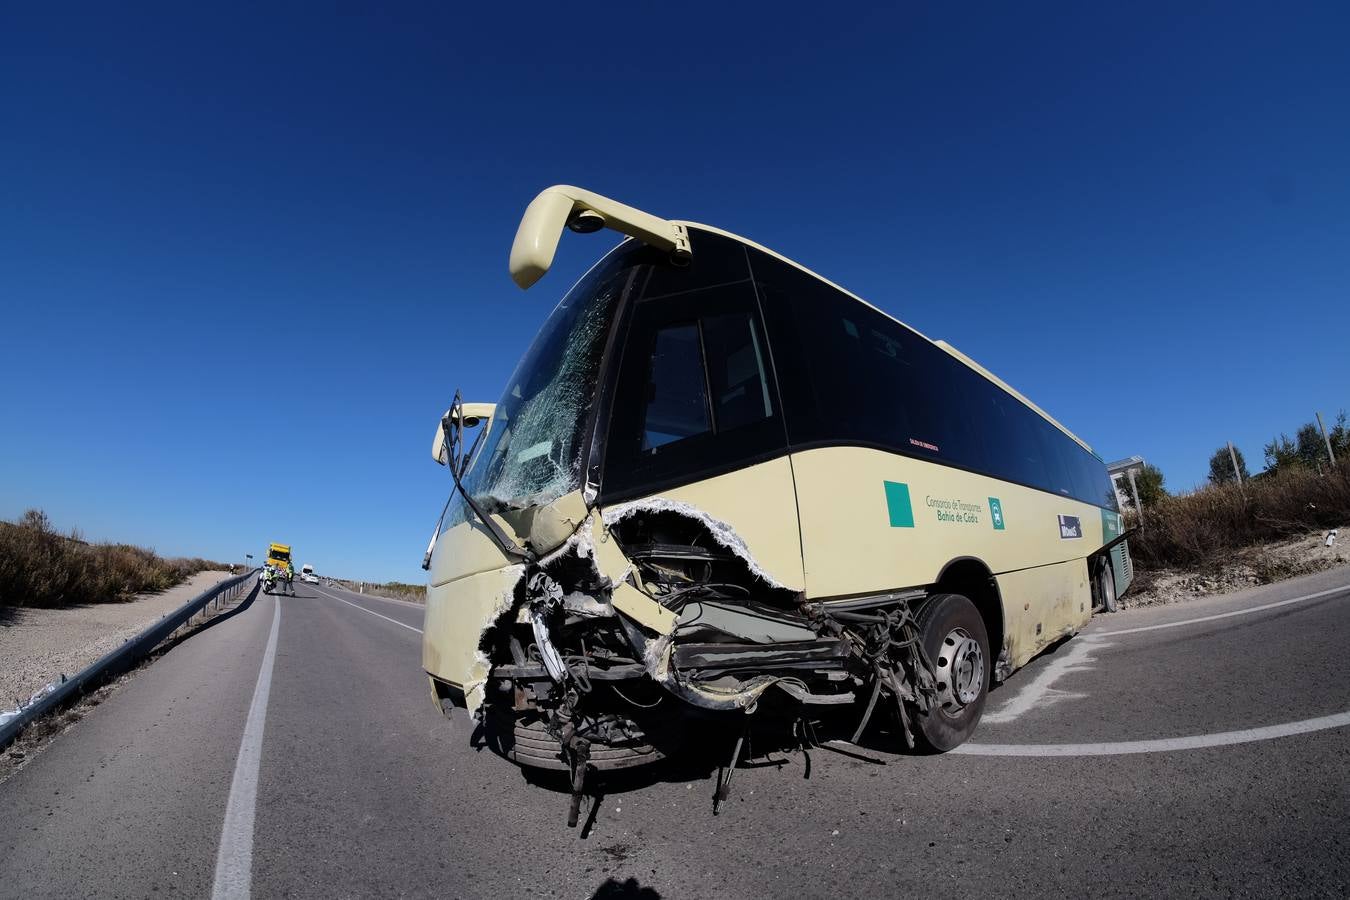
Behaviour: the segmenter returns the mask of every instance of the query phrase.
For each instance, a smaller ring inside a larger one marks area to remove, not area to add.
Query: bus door
[[[641,301],[633,308],[614,390],[611,421],[605,448],[600,505],[610,509],[622,503],[664,501],[689,514],[711,516],[713,531],[723,524],[741,541],[756,567],[784,587],[802,591],[804,585],[794,483],[787,452],[783,413],[755,294],[739,246],[723,247],[712,235],[696,234],[695,261],[707,260],[721,249],[729,253],[715,271],[725,282],[683,291],[679,275],[655,270]]]

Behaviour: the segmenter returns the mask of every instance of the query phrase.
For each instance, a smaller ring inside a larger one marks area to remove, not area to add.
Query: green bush
[[[1239,448],[1232,448],[1231,455],[1229,447],[1225,446],[1214,451],[1209,461],[1209,483],[1215,485],[1224,484],[1240,480],[1245,481],[1251,477],[1246,464],[1244,455]],[[1236,458],[1238,469],[1236,473],[1232,466],[1232,460]]]
[[[141,592],[167,589],[195,573],[210,569],[225,569],[229,566],[202,559],[165,559],[147,549],[124,544],[89,544],[80,539],[79,532],[59,533],[42,510],[28,510],[17,524],[0,523],[0,606],[21,607],[61,607],[87,603],[124,601]]]
[[[1164,486],[1165,478],[1160,468],[1152,464],[1145,464],[1142,468],[1136,471],[1134,486],[1138,493],[1140,503],[1146,509],[1150,508],[1161,500],[1170,495]],[[1127,480],[1122,483],[1122,491],[1125,496],[1125,509],[1133,508],[1133,499],[1131,495],[1130,484]]]
[[[1240,485],[1231,483],[1206,487],[1191,493],[1161,497],[1154,505],[1145,505],[1143,528],[1129,539],[1132,557],[1140,567],[1193,566],[1216,563],[1228,552],[1271,541],[1350,524],[1350,467],[1343,465],[1325,475],[1297,465]]]

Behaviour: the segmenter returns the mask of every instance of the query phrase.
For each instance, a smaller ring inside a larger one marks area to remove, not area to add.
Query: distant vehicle
[[[318,584],[319,579],[314,570],[313,566],[309,564],[305,564],[301,570],[300,577],[303,582]]]
[[[290,545],[284,545],[272,542],[269,546],[269,550],[265,563],[279,569],[285,569],[287,565],[291,560],[291,549]]]
[[[280,589],[282,593],[294,596],[294,591],[290,573],[294,571],[291,566],[291,546],[271,542],[263,571],[263,591],[268,594],[273,593]]]

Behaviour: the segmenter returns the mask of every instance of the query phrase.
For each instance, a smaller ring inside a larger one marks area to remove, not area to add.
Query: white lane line
[[[364,598],[378,600],[382,602],[397,604],[401,606],[414,608],[425,609],[425,604],[393,598],[385,597],[374,594],[359,594]]]
[[[1061,744],[989,744],[967,743],[948,752],[960,755],[1007,757],[1066,757],[1122,755],[1167,752],[1208,748],[1262,741],[1325,730],[1350,726],[1350,711],[1328,716],[1257,728],[1173,738],[1117,742]]]
[[[221,833],[212,892],[212,900],[248,900],[251,892],[251,869],[258,779],[265,722],[279,631],[280,603],[274,600],[274,617],[252,700],[246,720],[229,794]]]
[[[1013,721],[1033,709],[1062,700],[1080,699],[1086,695],[1053,689],[1053,683],[1065,675],[1089,669],[1095,660],[1090,654],[1095,650],[1115,646],[1100,639],[1196,624],[1260,612],[1350,591],[1350,586],[1343,586],[1289,599],[1223,613],[1174,622],[1102,632],[1084,632],[1070,645],[1072,649],[1064,657],[1056,659],[1047,665],[1010,700],[997,710],[984,716],[983,722],[997,724]]]
[[[1114,645],[1094,640],[1092,636],[1084,636],[1079,641],[1071,643],[1064,655],[1059,656],[1039,671],[1031,681],[1027,682],[1015,696],[996,711],[983,715],[982,722],[997,724],[1013,721],[1034,708],[1040,708],[1063,700],[1080,699],[1086,695],[1053,689],[1054,682],[1067,674],[1088,670],[1096,660],[1091,654],[1096,650]]]
[[[1089,633],[1083,636],[1096,638],[1117,636],[1185,626],[1255,613],[1324,597],[1339,593],[1350,592],[1350,586],[1343,586],[1302,596],[1243,609],[1181,621],[1102,632]]]
[[[341,598],[315,587],[314,589],[332,599],[346,604],[352,607],[367,613],[418,633],[423,633],[423,630],[375,612],[364,607]]]

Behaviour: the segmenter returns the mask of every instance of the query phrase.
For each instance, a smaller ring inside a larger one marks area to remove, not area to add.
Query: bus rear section
[[[578,795],[588,772],[644,765],[725,738],[734,765],[748,723],[776,721],[786,733],[862,741],[885,732],[898,744],[939,752],[960,745],[977,726],[989,689],[1050,643],[1079,630],[1099,604],[1120,522],[1106,470],[1085,443],[980,367],[779,255],[713,228],[664,221],[575,188],[553,188],[530,204],[512,252],[512,275],[526,287],[545,273],[560,231],[609,227],[629,235],[566,295],[527,351],[497,403],[455,403],[438,424],[432,456],[451,471],[451,494],[432,551],[422,661],[441,708],[466,707],[479,719],[494,749],[520,764],[569,772]]]

